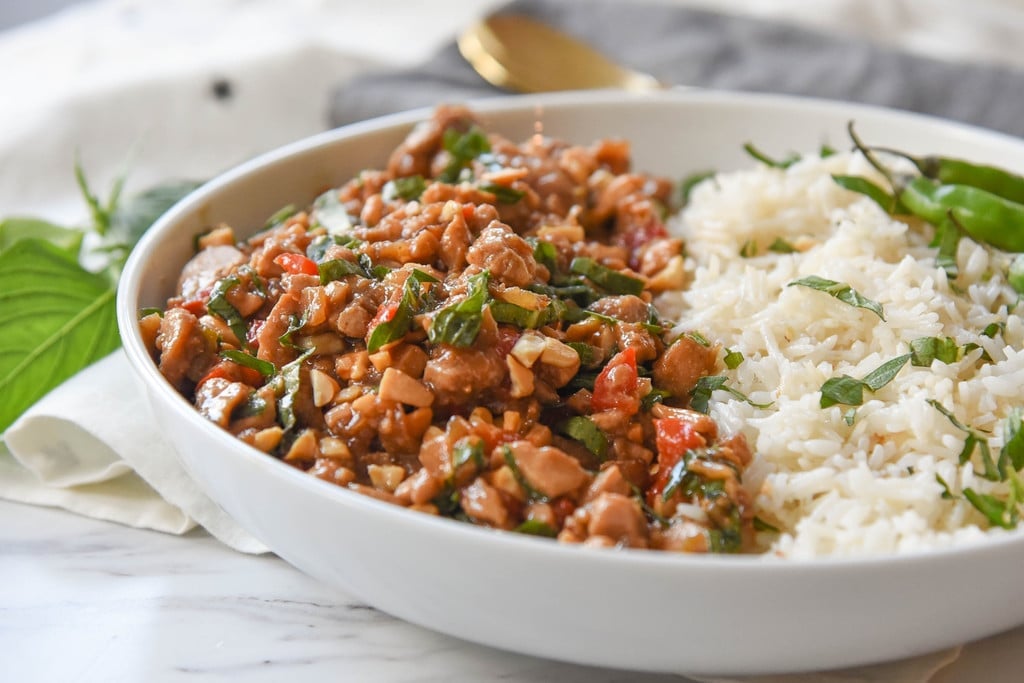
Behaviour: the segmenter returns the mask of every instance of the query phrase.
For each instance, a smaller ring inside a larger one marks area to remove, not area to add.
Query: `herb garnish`
[[[801,286],[824,292],[839,300],[852,306],[867,309],[874,313],[884,321],[885,319],[882,307],[879,303],[865,297],[847,284],[811,275],[788,283],[786,287],[795,286]]]
[[[486,135],[480,128],[474,125],[464,134],[453,128],[446,129],[443,135],[442,143],[443,149],[450,154],[450,161],[438,177],[438,180],[444,183],[453,184],[459,181],[463,170],[467,168],[471,162],[479,156],[490,151],[491,147]]]
[[[375,326],[367,342],[367,349],[368,353],[374,353],[387,344],[400,339],[409,331],[413,318],[418,311],[420,302],[420,284],[414,277],[408,277],[405,282],[401,299],[390,318],[382,321]]]
[[[638,278],[632,277],[613,269],[600,264],[592,258],[586,257],[575,257],[570,264],[570,272],[584,276],[603,289],[613,294],[622,295],[629,294],[639,296],[644,290],[644,281]]]
[[[724,376],[703,376],[698,381],[691,393],[691,400],[690,407],[694,410],[707,414],[709,399],[715,390],[724,390],[739,400],[743,401],[754,407],[764,409],[770,407],[774,402],[760,403],[755,402],[738,390],[727,385],[728,378]]]
[[[276,368],[273,363],[258,358],[242,351],[232,349],[228,349],[220,352],[221,357],[236,363],[241,366],[255,370],[265,377],[270,377],[275,374]]]
[[[474,343],[480,331],[483,309],[489,298],[488,284],[490,272],[486,270],[469,278],[469,294],[465,299],[441,309],[435,315],[428,333],[429,341],[434,344],[446,344],[458,347],[468,347]]]
[[[588,416],[579,415],[570,418],[558,424],[557,428],[560,433],[580,443],[599,459],[603,461],[606,457],[609,444],[606,436]]]
[[[207,304],[207,310],[225,321],[237,338],[243,348],[248,348],[247,335],[247,326],[245,320],[236,308],[226,298],[227,292],[241,283],[237,276],[229,276],[219,280],[211,291]]]
[[[859,380],[844,374],[838,377],[829,378],[821,387],[820,407],[825,408],[838,404],[850,406],[860,406],[863,402],[863,393],[865,389],[871,392],[876,392],[892,381],[911,357],[911,354],[903,354],[882,364]]]
[[[396,178],[387,182],[382,189],[381,193],[383,201],[391,201],[398,198],[408,201],[417,200],[426,188],[426,183],[424,179],[421,175],[413,175],[415,176],[402,177]]]

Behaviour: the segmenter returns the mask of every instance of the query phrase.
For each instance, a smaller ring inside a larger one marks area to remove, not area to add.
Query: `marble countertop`
[[[0,680],[26,682],[210,681],[224,680],[304,682],[330,680],[363,681],[493,681],[609,683],[619,681],[684,683],[687,679],[673,675],[637,674],[571,665],[508,653],[451,638],[396,620],[340,592],[324,587],[273,555],[249,556],[230,550],[199,530],[177,537],[80,517],[67,512],[0,501],[0,652]],[[1008,683],[1019,680],[1024,658],[1023,628],[966,647],[960,658],[938,674],[934,683]]]

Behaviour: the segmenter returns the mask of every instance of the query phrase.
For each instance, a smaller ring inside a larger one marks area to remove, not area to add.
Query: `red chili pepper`
[[[261,386],[264,382],[263,376],[255,369],[246,367],[229,360],[223,360],[218,363],[200,379],[196,386],[197,390],[203,384],[207,381],[214,378],[222,378],[234,382],[239,382],[256,387]]]
[[[700,448],[706,445],[706,441],[696,430],[692,423],[678,418],[653,419],[658,455],[658,471],[654,482],[648,490],[648,501],[652,506],[660,496],[668,482],[672,470],[688,450]]]
[[[386,302],[380,305],[374,317],[367,328],[372,331],[377,325],[391,321],[395,316],[400,306],[400,302]]]
[[[319,270],[317,264],[310,259],[300,254],[287,252],[281,254],[274,258],[274,263],[278,265],[288,273],[293,274],[319,275]]]
[[[205,300],[192,300],[182,303],[180,307],[191,313],[198,318],[206,314],[207,310]]]
[[[613,357],[602,370],[595,380],[591,405],[594,413],[612,409],[620,410],[630,415],[636,414],[640,407],[639,384],[635,348],[629,347]]]
[[[265,318],[253,319],[249,324],[246,335],[246,341],[253,351],[259,350],[259,335],[266,322]]]

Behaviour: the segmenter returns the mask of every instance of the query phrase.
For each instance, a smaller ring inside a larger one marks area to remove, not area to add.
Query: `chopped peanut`
[[[394,401],[418,407],[427,407],[433,403],[434,395],[423,383],[394,368],[387,368],[384,372],[380,385],[379,394],[381,399]]]
[[[526,367],[511,354],[505,358],[508,367],[512,387],[511,394],[511,398],[523,398],[532,394],[534,390],[534,376],[532,371]]]
[[[373,486],[378,489],[392,494],[398,486],[405,478],[406,472],[403,467],[396,465],[376,465],[372,464],[367,467],[367,473]]]
[[[339,389],[338,383],[326,373],[314,368],[310,372],[310,377],[313,394],[314,405],[317,407],[323,407],[333,400]]]

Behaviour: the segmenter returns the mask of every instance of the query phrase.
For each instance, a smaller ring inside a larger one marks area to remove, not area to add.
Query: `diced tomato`
[[[368,329],[371,330],[380,324],[391,321],[395,316],[400,306],[400,302],[386,302],[380,305],[374,317],[368,326]]]
[[[288,273],[293,274],[319,275],[319,270],[317,264],[310,259],[300,254],[287,252],[281,254],[274,258],[274,263],[278,265]]]
[[[636,352],[632,346],[614,356],[602,370],[595,380],[591,405],[594,412],[616,409],[631,415],[636,414],[640,409],[639,381],[636,360]]]
[[[218,363],[200,379],[196,386],[197,388],[207,381],[214,378],[222,378],[234,382],[241,382],[250,386],[259,387],[264,383],[264,379],[260,372],[252,368],[249,368],[229,360],[223,360]]]
[[[511,326],[502,325],[498,327],[497,339],[495,348],[500,358],[504,359],[510,352],[521,335],[517,329]]]
[[[466,221],[470,221],[474,217],[476,209],[475,205],[468,203],[463,205],[462,210],[463,217]]]
[[[688,450],[703,447],[706,443],[704,439],[696,430],[692,423],[678,418],[653,419],[658,455],[658,471],[653,484],[648,490],[648,502],[653,506],[667,484],[671,471]]]
[[[182,303],[180,307],[188,311],[198,318],[206,314],[207,310],[205,300],[193,300]]]

